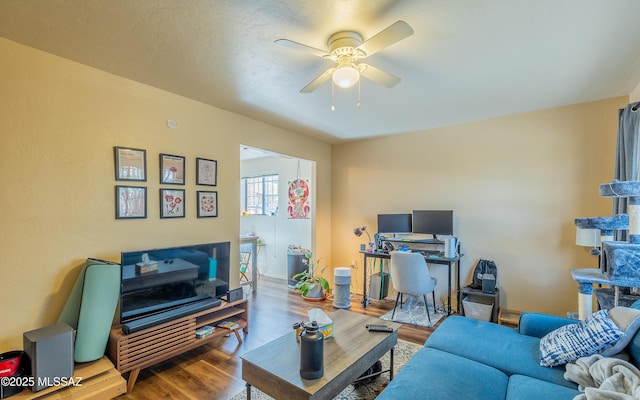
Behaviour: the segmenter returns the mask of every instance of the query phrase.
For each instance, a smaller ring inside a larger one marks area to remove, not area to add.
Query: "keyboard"
[[[420,252],[423,256],[428,257],[443,257],[444,255],[444,253],[440,251],[434,250],[421,250]]]

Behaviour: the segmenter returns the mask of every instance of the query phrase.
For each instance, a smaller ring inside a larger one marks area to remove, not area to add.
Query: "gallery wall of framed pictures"
[[[159,206],[161,219],[172,218],[185,218],[188,213],[187,197],[193,200],[197,218],[213,218],[218,216],[218,192],[211,190],[196,190],[193,197],[187,196],[185,188],[176,188],[175,185],[185,186],[188,179],[187,158],[180,155],[159,153],[159,185],[172,185],[159,188]],[[147,219],[148,186],[141,186],[148,180],[147,153],[145,149],[118,146],[114,146],[115,179],[119,184],[115,184],[115,219]],[[197,157],[195,161],[194,175],[196,186],[217,187],[217,175],[218,167],[217,160]]]

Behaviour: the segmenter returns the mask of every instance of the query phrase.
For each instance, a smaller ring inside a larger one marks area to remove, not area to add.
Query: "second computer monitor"
[[[412,214],[378,214],[378,234],[389,234],[412,233]]]
[[[412,223],[413,229],[413,233],[429,234],[436,235],[453,235],[453,210],[413,210],[413,219]]]

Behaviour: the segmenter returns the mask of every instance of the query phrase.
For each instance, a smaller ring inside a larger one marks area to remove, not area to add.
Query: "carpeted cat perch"
[[[634,285],[620,285],[623,286],[640,286],[640,250],[640,181],[615,181],[608,184],[602,184],[600,187],[600,193],[603,197],[616,198],[628,198],[628,207],[627,212],[629,219],[628,232],[629,242],[609,241],[602,244],[603,252],[603,256],[601,260],[601,268],[611,280],[620,281],[628,281],[628,283]]]
[[[609,217],[575,218],[576,228],[585,229],[600,229],[602,252],[599,269],[575,269],[571,271],[572,277],[579,283],[579,319],[585,319],[592,311],[592,287],[594,283],[614,286],[615,292],[614,306],[618,304],[619,287],[640,287],[640,181],[615,181],[600,185],[600,195],[609,198],[628,198],[628,213]],[[614,230],[629,230],[629,242],[614,241]]]

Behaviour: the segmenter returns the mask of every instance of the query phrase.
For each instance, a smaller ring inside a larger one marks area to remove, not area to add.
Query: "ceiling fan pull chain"
[[[335,111],[334,100],[334,84],[332,80],[331,85],[331,108],[330,106],[331,111]]]
[[[360,87],[361,89],[360,83],[360,79],[358,82],[358,96],[356,104],[356,107],[359,108],[361,107],[361,92]]]

